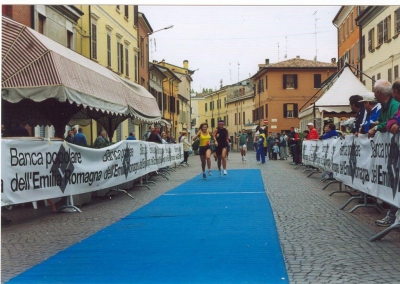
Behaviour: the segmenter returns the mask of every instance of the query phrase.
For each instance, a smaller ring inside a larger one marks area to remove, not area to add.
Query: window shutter
[[[179,106],[179,102],[178,100],[176,104],[177,108],[177,114],[181,113],[180,112]]]
[[[321,74],[314,74],[314,88],[320,88],[321,82]]]
[[[283,89],[286,89],[287,75],[283,75]]]
[[[297,75],[298,74],[293,75],[294,79],[294,89],[297,89],[298,88],[298,84]]]
[[[265,107],[265,118],[268,118],[268,104],[266,104]]]
[[[293,114],[296,119],[298,116],[298,104],[294,104],[294,114]]]
[[[213,117],[211,120],[211,127],[214,128],[215,126],[215,120]]]
[[[283,116],[285,118],[287,118],[287,104],[283,104],[283,113],[284,111]]]

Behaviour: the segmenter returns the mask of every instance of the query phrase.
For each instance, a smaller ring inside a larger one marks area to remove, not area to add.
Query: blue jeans
[[[261,162],[264,163],[265,163],[265,151],[264,147],[259,147],[257,150],[256,156],[256,160],[259,161],[260,161],[260,156],[261,158]]]

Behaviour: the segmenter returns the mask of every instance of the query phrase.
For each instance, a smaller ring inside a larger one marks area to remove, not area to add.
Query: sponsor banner
[[[343,139],[332,139],[317,141],[303,141],[302,152],[302,160],[304,164],[310,165],[321,168],[327,171],[333,172],[334,178],[353,188],[378,198],[400,208],[400,181],[399,177],[400,165],[400,134],[393,135],[389,133],[384,133],[378,132],[374,138],[370,139],[365,135],[360,135],[357,137],[353,135],[348,135]]]
[[[183,161],[183,144],[159,144],[141,141],[122,141],[105,148],[95,149],[83,147],[61,141],[24,140],[16,139],[1,139],[1,206],[72,195],[95,191],[120,185],[133,180],[146,174],[167,166]]]

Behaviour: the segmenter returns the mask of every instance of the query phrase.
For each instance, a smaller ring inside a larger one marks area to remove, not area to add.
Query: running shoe
[[[208,175],[211,176],[212,176],[212,171],[210,170],[208,170]]]
[[[227,171],[225,169],[224,171],[224,175],[227,175]]]
[[[207,178],[205,173],[203,173],[203,179],[206,179]]]

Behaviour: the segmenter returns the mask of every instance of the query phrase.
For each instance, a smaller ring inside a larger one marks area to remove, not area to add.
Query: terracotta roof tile
[[[329,63],[311,60],[300,59],[298,58],[295,58],[280,62],[273,64],[265,65],[264,68],[312,68],[325,67],[334,68],[338,67],[336,63]]]

